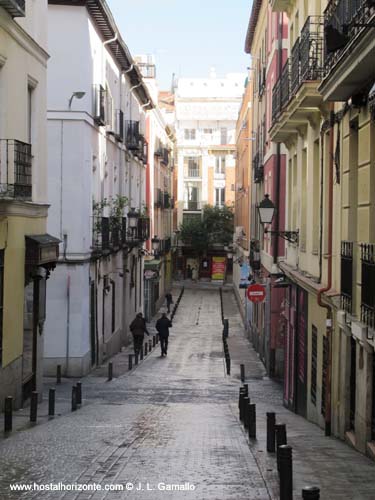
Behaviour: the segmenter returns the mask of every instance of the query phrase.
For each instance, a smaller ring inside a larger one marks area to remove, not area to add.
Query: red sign
[[[263,285],[257,284],[252,284],[254,285],[250,285],[247,289],[247,296],[249,300],[255,303],[262,302],[264,301],[266,294],[265,288]]]

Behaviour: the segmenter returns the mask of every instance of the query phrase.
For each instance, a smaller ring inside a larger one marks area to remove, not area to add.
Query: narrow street
[[[229,347],[232,355],[233,369],[231,378],[225,375],[222,350],[219,294],[217,290],[186,289],[174,320],[168,356],[161,359],[158,346],[136,369],[108,382],[105,376],[90,376],[83,380],[84,403],[81,409],[13,434],[0,442],[0,500],[15,499],[106,499],[113,500],[125,498],[149,499],[176,498],[237,500],[277,498],[277,478],[274,458],[265,452],[265,412],[274,409],[287,425],[289,441],[294,450],[295,498],[300,498],[301,487],[306,484],[321,486],[321,499],[372,499],[375,486],[374,463],[335,439],[326,439],[319,428],[282,408],[281,386],[265,378],[263,368],[244,336],[238,311],[231,291],[224,292],[224,309],[230,320],[230,336]],[[143,487],[141,491],[81,493],[41,492],[10,492],[9,483],[39,484],[60,483],[134,484],[134,488]],[[257,440],[249,448],[248,439],[238,420],[237,399],[239,385],[239,363],[245,361],[252,402],[257,402]],[[168,491],[157,489],[160,483],[176,485],[188,483],[195,488],[189,491]],[[339,485],[332,484],[332,476],[340,477]],[[69,393],[66,393],[65,407],[69,404]]]

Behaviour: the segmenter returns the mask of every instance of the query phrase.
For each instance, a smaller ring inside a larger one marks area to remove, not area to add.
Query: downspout
[[[322,301],[322,295],[331,289],[332,283],[332,244],[333,236],[332,232],[333,226],[333,191],[334,135],[334,123],[335,119],[334,110],[334,104],[331,104],[330,117],[330,126],[329,155],[329,176],[328,189],[329,193],[328,204],[328,251],[327,255],[328,263],[328,268],[327,272],[328,276],[327,285],[318,291],[317,300],[318,305],[326,309],[327,313],[326,323],[327,353],[328,361],[326,370],[327,370],[326,390],[325,399],[326,403],[325,414],[325,436],[331,436],[331,371],[332,351],[331,347],[332,341],[332,307]]]

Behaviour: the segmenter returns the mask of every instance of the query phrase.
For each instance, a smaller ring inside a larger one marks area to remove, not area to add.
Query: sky
[[[172,76],[173,72],[178,77],[209,77],[210,67],[215,67],[217,76],[221,77],[228,73],[245,73],[250,63],[249,55],[244,52],[245,37],[251,10],[251,0],[107,0],[122,36],[132,55],[141,54],[155,54],[157,78],[159,89],[167,90],[171,88]]]

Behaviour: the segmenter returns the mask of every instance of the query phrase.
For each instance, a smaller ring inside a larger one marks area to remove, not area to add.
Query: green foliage
[[[184,244],[191,246],[198,254],[202,254],[215,244],[222,246],[228,245],[232,242],[234,229],[234,216],[233,211],[230,207],[224,206],[223,208],[206,205],[203,210],[202,218],[192,218],[186,219],[180,227],[180,237]]]

